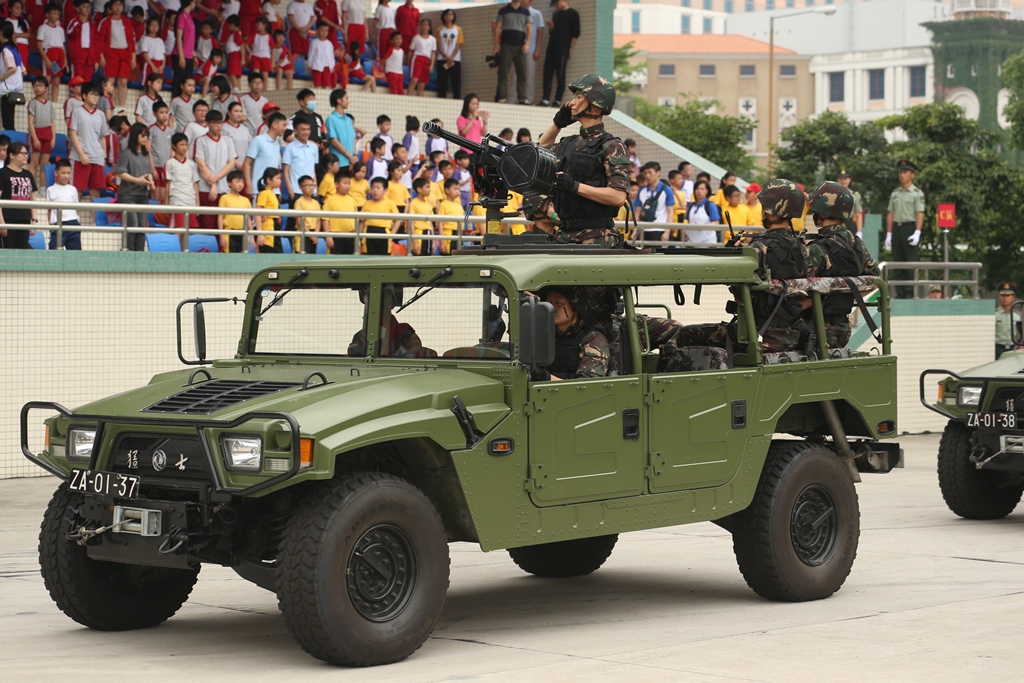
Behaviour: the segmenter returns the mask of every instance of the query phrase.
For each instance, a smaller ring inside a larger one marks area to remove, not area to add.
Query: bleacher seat
[[[54,135],[53,146],[50,155],[51,160],[68,158],[68,152],[67,139],[66,134],[58,133]]]
[[[50,163],[44,166],[45,177],[47,188],[55,183],[55,164]]]
[[[95,213],[95,221],[97,226],[113,226],[120,227],[123,223],[119,220],[115,220],[104,210],[97,210]],[[115,200],[111,197],[102,197],[93,199],[93,204],[112,204]]]
[[[219,244],[216,236],[212,235],[198,234],[190,234],[188,241],[188,248],[190,252],[209,253],[219,253]]]
[[[320,237],[317,241],[317,245],[316,254],[327,254],[326,243],[326,239]]]
[[[38,230],[29,236],[29,244],[32,249],[41,250],[47,250],[46,240],[42,231]]]
[[[24,132],[12,130],[0,131],[0,134],[6,135],[12,142],[20,142],[24,144],[28,144],[28,136],[27,132]]]
[[[151,252],[181,252],[179,236],[175,234],[159,233],[146,234],[147,249]]]
[[[282,238],[284,237],[278,237],[277,239],[281,240],[282,249],[282,253],[286,253],[288,254],[293,253],[292,244],[292,237]]]

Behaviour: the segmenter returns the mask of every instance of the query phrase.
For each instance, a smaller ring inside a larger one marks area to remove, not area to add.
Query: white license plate
[[[113,496],[118,498],[133,499],[138,499],[141,480],[140,476],[109,472],[80,469],[75,469],[71,471],[70,490],[83,493]]]
[[[987,428],[1016,429],[1016,414],[1003,412],[976,412],[967,414],[967,426],[977,428]]]

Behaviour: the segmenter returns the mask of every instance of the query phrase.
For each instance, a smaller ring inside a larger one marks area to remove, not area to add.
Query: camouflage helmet
[[[606,79],[595,74],[586,74],[579,78],[568,87],[573,94],[583,94],[591,104],[600,108],[603,114],[607,115],[612,111],[615,101],[615,92],[613,84]]]
[[[850,190],[837,182],[827,181],[814,190],[810,196],[809,205],[809,212],[838,219],[847,220],[852,217],[854,205],[854,197]]]
[[[776,178],[768,182],[758,194],[758,199],[766,215],[784,219],[790,219],[800,217],[803,213],[805,199],[803,191],[793,182],[789,180]]]

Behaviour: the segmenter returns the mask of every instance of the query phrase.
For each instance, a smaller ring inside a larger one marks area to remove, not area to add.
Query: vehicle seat
[[[789,363],[800,362],[804,358],[798,351],[783,351],[781,352],[768,352],[763,354],[764,358],[764,363],[767,365],[784,364]]]
[[[727,369],[731,367],[729,355],[725,349],[713,346],[691,346],[677,347],[672,341],[662,345],[658,368],[658,372],[665,373]]]
[[[455,347],[444,352],[442,357],[452,359],[456,358],[463,359],[497,359],[506,360],[511,357],[508,349],[508,345],[497,342],[489,342],[471,346]]]
[[[853,357],[853,351],[847,347],[835,347],[828,350],[830,360],[831,359],[844,359]]]

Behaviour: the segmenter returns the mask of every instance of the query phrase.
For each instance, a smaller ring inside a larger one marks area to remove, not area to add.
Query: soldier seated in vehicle
[[[379,334],[379,349],[378,353],[379,357],[420,358],[437,357],[437,351],[423,346],[422,341],[411,325],[399,322],[390,310],[401,305],[403,300],[402,287],[387,284],[384,291],[385,305],[387,309],[387,319],[382,321]],[[365,356],[367,351],[366,338],[366,328],[355,333],[348,347],[348,356]],[[361,302],[366,303],[366,289],[359,292]]]
[[[532,377],[534,381],[558,380],[603,377],[609,375],[610,351],[608,338],[593,322],[589,322],[577,309],[580,304],[581,287],[546,287],[538,292],[538,297],[554,306],[554,321],[556,329],[555,360],[551,365],[534,372]]]

